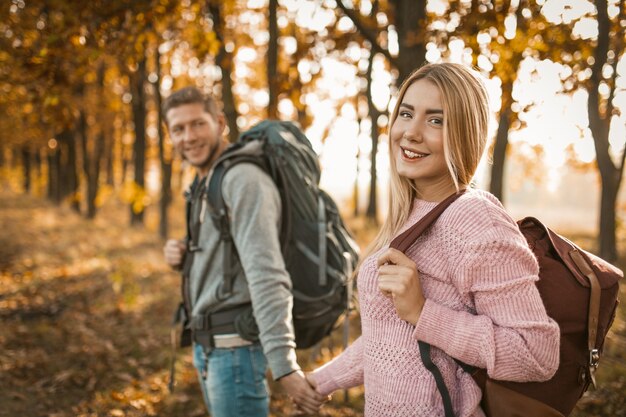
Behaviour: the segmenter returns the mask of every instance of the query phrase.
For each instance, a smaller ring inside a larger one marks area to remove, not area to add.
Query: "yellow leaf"
[[[126,398],[124,394],[120,392],[114,391],[110,393],[111,397],[111,398],[117,401],[124,401]],[[113,409],[112,411],[114,411]]]

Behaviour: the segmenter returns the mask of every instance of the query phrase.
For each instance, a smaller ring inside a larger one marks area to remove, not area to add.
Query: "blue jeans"
[[[259,342],[252,345],[233,348],[220,348],[209,350],[198,344],[194,344],[194,365],[197,370],[200,383],[206,405],[211,417],[267,417],[269,413],[269,391],[266,379],[267,362]]]

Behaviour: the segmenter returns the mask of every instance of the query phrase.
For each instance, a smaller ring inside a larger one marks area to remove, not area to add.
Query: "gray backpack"
[[[335,203],[329,195],[318,187],[320,176],[320,169],[317,156],[303,132],[294,123],[266,120],[241,134],[239,140],[228,148],[216,163],[208,185],[207,197],[213,220],[220,233],[225,247],[223,260],[225,273],[221,296],[227,298],[231,292],[239,261],[237,252],[231,236],[229,220],[221,189],[222,180],[227,171],[238,163],[252,163],[262,168],[274,181],[279,191],[283,210],[280,237],[281,247],[287,270],[291,277],[294,302],[292,314],[297,348],[307,348],[313,346],[332,331],[339,317],[347,310],[350,292],[347,285],[357,262],[358,248],[345,226]]]

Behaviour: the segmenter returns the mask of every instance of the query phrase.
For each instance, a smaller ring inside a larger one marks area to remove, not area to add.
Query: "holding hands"
[[[393,248],[388,248],[378,259],[377,264],[379,268],[379,272],[378,285],[381,292],[393,300],[398,316],[402,319],[414,325],[417,323],[425,301],[416,265],[414,261],[409,258],[403,253]]]
[[[299,370],[280,378],[279,381],[293,402],[300,414],[317,414],[320,408],[330,397],[322,395],[315,390],[316,385],[314,380]]]

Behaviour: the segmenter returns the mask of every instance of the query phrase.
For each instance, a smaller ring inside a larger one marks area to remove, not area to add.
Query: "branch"
[[[377,53],[381,53],[388,59],[390,63],[396,67],[398,67],[397,59],[391,55],[388,49],[382,47],[377,40],[377,33],[374,31],[368,28],[359,15],[352,9],[348,8],[344,5],[342,0],[336,0],[336,2],[339,7],[348,18],[350,18],[353,23],[357,28],[362,36],[371,43],[373,50]]]

